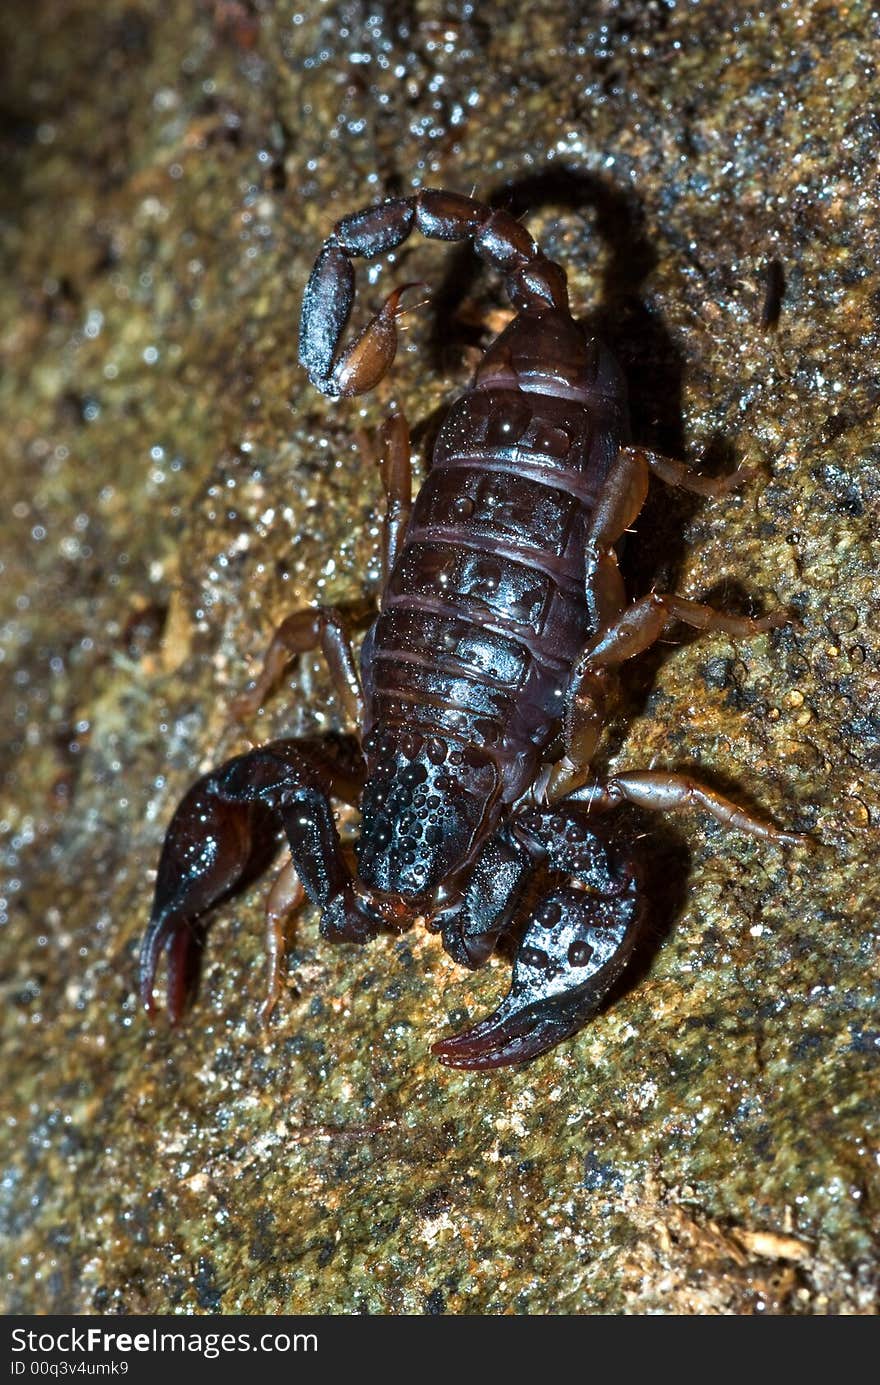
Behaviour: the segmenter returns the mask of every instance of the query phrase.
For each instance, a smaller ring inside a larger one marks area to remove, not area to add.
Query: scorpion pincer
[[[650,474],[704,496],[722,495],[741,478],[707,479],[678,462],[630,445],[623,377],[607,349],[586,335],[569,312],[566,277],[511,214],[449,191],[428,190],[363,209],[340,220],[318,256],[303,298],[299,355],[315,388],[330,397],[362,395],[384,376],[394,357],[402,288],[396,289],[350,347],[341,345],[354,300],[353,257],[373,258],[397,248],[413,231],[445,241],[470,241],[478,256],[500,275],[517,314],[483,356],[471,385],[452,406],[437,439],[429,474],[413,503],[407,427],[399,414],[384,429],[380,474],[386,498],[381,606],[356,662],[338,610],[319,606],[292,614],[275,632],[257,685],[234,704],[237,715],[254,713],[296,655],[321,648],[360,742],[347,762],[333,744],[279,739],[226,762],[193,785],[173,815],[159,863],[153,911],[140,954],[140,995],[152,1013],[158,959],[168,954],[167,1009],[176,1022],[193,992],[208,912],[263,871],[284,837],[291,853],[268,895],[269,1009],[279,993],[286,918],[307,897],[321,910],[321,934],[329,940],[362,943],[424,917],[457,963],[478,968],[499,945],[514,954],[511,989],[495,1012],[470,1029],[432,1045],[440,1062],[459,1068],[492,1068],[533,1058],[579,1030],[598,1008],[630,958],[644,912],[645,892],[633,849],[618,845],[606,811],[624,802],[667,811],[700,808],[722,824],[781,845],[800,842],[799,834],[777,829],[686,775],[648,771],[618,773],[602,782],[591,768],[623,662],[645,650],[675,622],[746,638],[785,624],[784,612],[752,619],[657,591],[627,603],[614,547],[642,510]],[[333,797],[361,807],[354,870],[334,821]]]

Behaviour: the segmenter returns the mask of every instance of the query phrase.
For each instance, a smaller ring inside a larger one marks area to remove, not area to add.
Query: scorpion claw
[[[571,885],[553,890],[542,899],[529,920],[516,956],[510,991],[495,1012],[464,1033],[435,1042],[431,1051],[447,1066],[471,1069],[490,1069],[535,1058],[579,1030],[596,1011],[628,960],[634,943],[641,910],[636,877],[628,873],[617,893],[598,893]]]
[[[441,1040],[432,1045],[431,1052],[446,1066],[467,1069],[484,1070],[519,1063],[538,1056],[573,1032],[571,1028],[561,1027],[550,1015],[540,1013],[538,1006],[518,1010],[511,994],[495,1012],[464,1033]]]
[[[139,976],[139,989],[142,1002],[150,1017],[156,1015],[157,1007],[154,994],[156,974],[162,954],[167,954],[166,1007],[171,1025],[179,1023],[196,989],[199,966],[204,940],[204,929],[188,919],[181,918],[168,911],[155,915],[144,937],[140,955]]]
[[[163,954],[167,956],[166,1007],[172,1025],[178,1023],[197,989],[198,970],[206,932],[205,913],[216,903],[264,870],[275,844],[271,835],[255,843],[253,828],[266,825],[260,804],[238,804],[222,800],[217,791],[227,766],[198,781],[184,797],[169,826],[158,869],[151,919],[141,945],[139,964],[139,990],[142,1003],[150,1015],[156,1014],[155,977]]]

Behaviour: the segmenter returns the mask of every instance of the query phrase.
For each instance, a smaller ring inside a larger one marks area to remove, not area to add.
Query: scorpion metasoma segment
[[[565,276],[512,215],[448,191],[426,191],[360,211],[339,221],[316,261],[302,305],[300,359],[314,385],[327,396],[361,395],[380,380],[393,361],[402,289],[397,289],[350,347],[341,344],[354,299],[353,257],[373,258],[399,246],[413,231],[446,241],[466,241],[501,276],[517,314],[488,351],[440,430],[427,479],[412,503],[408,435],[402,416],[391,417],[383,433],[381,472],[386,499],[381,606],[356,664],[338,611],[321,606],[291,615],[276,631],[255,688],[235,701],[236,715],[252,715],[298,653],[323,649],[344,707],[362,739],[356,755],[342,758],[332,742],[276,741],[226,762],[191,787],[172,818],[160,860],[153,913],[141,950],[140,993],[151,1011],[158,959],[168,953],[167,1008],[176,1022],[193,990],[208,910],[257,876],[284,837],[291,853],[268,895],[269,1009],[279,993],[286,918],[307,897],[321,910],[321,933],[330,940],[360,943],[424,917],[457,963],[476,968],[500,945],[515,952],[511,990],[495,1012],[466,1032],[434,1043],[433,1052],[448,1066],[487,1069],[532,1058],[578,1030],[596,1010],[629,959],[646,901],[633,850],[617,846],[606,811],[623,802],[670,811],[699,807],[725,826],[789,845],[803,838],[771,826],[686,775],[652,771],[620,773],[602,783],[590,768],[623,662],[649,647],[674,622],[746,638],[786,623],[785,613],[750,619],[656,591],[627,605],[614,547],[642,509],[650,474],[703,496],[719,496],[738,482],[706,479],[679,463],[630,445],[622,375],[607,350],[586,335],[569,313]],[[361,825],[354,869],[335,826],[332,797],[360,805]]]

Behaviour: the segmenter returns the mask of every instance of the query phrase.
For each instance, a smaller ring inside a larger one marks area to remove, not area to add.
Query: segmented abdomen
[[[386,590],[372,650],[371,721],[453,736],[510,754],[522,746],[539,749],[549,738],[560,715],[571,666],[590,633],[585,598],[585,539],[587,522],[616,447],[616,440],[591,427],[591,414],[582,404],[540,394],[494,389],[468,392],[451,410],[437,440],[431,471],[418,494],[405,544]]]

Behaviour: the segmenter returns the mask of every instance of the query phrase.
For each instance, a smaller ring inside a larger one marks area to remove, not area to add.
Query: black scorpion
[[[359,671],[338,611],[321,606],[295,613],[279,626],[255,688],[235,704],[239,715],[255,711],[294,656],[322,648],[344,705],[362,736],[362,754],[348,764],[326,744],[281,739],[227,761],[191,787],[172,818],[160,860],[152,918],[141,949],[141,995],[151,1011],[158,958],[168,953],[167,1008],[176,1022],[192,992],[209,910],[265,869],[283,833],[291,853],[267,899],[271,1005],[279,992],[286,917],[306,896],[320,908],[323,937],[358,944],[424,917],[457,963],[476,968],[500,945],[515,951],[511,989],[496,1011],[466,1032],[432,1045],[441,1063],[462,1068],[491,1068],[533,1058],[584,1026],[626,965],[644,913],[644,888],[633,851],[614,844],[606,812],[623,801],[665,811],[699,807],[723,824],[784,845],[804,839],[766,823],[686,775],[645,771],[619,773],[602,783],[591,769],[601,730],[614,704],[620,663],[648,648],[674,622],[745,638],[785,624],[784,612],[750,620],[671,594],[652,593],[628,605],[614,547],[642,509],[650,474],[703,496],[721,495],[742,479],[711,480],[674,461],[630,445],[623,377],[608,350],[583,332],[569,312],[565,275],[513,216],[451,192],[430,190],[361,210],[339,221],[316,261],[302,306],[300,359],[314,385],[328,397],[360,395],[380,381],[394,358],[402,288],[397,288],[350,348],[340,346],[354,300],[353,257],[373,258],[397,248],[414,230],[445,241],[470,240],[478,256],[501,275],[517,315],[489,349],[441,428],[427,478],[413,504],[407,427],[398,415],[386,427],[381,470],[386,499],[383,588],[379,615],[363,641]],[[333,796],[361,806],[354,872],[334,822]]]

